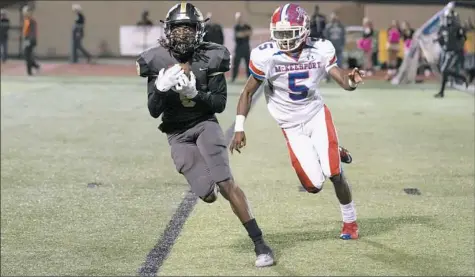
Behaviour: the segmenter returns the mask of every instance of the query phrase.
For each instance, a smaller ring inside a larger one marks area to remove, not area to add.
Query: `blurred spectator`
[[[363,67],[369,77],[373,75],[373,46],[374,48],[373,39],[374,32],[371,21],[366,17],[363,20],[363,35],[361,39],[357,43],[358,48],[363,51]]]
[[[7,59],[8,55],[8,34],[10,27],[10,20],[8,19],[6,11],[2,9],[0,12],[1,19],[0,20],[0,49],[1,59],[3,63],[5,63]]]
[[[413,36],[415,31],[411,28],[410,24],[406,21],[403,21],[401,26],[402,36],[404,43],[405,54],[407,54],[410,48],[412,41]]]
[[[346,39],[346,33],[345,26],[341,22],[335,12],[333,12],[330,17],[330,22],[326,26],[323,34],[325,38],[332,42],[334,47],[337,58],[337,63],[340,68],[343,62],[343,52],[345,47]]]
[[[40,68],[39,64],[36,61],[34,53],[34,49],[37,44],[37,28],[38,28],[36,20],[33,18],[31,10],[27,5],[22,8],[23,19],[24,18],[23,24],[23,28],[22,32],[23,40],[24,55],[27,69],[27,74],[31,76],[33,75],[33,69],[39,70]]]
[[[234,82],[237,77],[239,70],[239,66],[242,59],[244,59],[246,64],[245,65],[246,70],[248,78],[250,74],[248,67],[249,66],[250,54],[250,38],[252,34],[252,30],[251,26],[247,24],[242,22],[242,16],[240,12],[237,12],[235,15],[236,25],[234,26],[235,38],[235,51],[233,59],[233,63],[232,82]]]
[[[372,70],[374,70],[374,67],[379,65],[379,61],[378,57],[379,53],[379,31],[374,29],[372,22],[373,21],[369,21],[369,27],[371,28],[372,34],[372,42],[373,40],[372,49],[373,47],[372,54],[372,60],[371,58],[372,66]],[[374,71],[370,71],[370,76],[373,72]]]
[[[83,47],[82,42],[85,34],[84,30],[85,26],[85,17],[82,11],[81,6],[77,4],[73,4],[72,7],[73,12],[76,12],[77,18],[74,24],[72,34],[72,52],[71,63],[78,63],[78,50],[87,58],[87,63],[91,62],[92,55]]]
[[[475,25],[470,17],[464,22],[463,28],[464,27],[466,31],[474,31],[475,29]]]
[[[323,38],[323,33],[326,26],[326,20],[325,16],[319,13],[319,7],[317,4],[315,7],[314,13],[311,17],[310,24],[310,36],[312,37],[319,38]]]
[[[154,25],[152,21],[149,18],[149,11],[146,10],[142,12],[141,19],[142,20],[138,21],[136,25],[139,26],[152,26]]]
[[[206,20],[205,27],[205,34],[203,40],[207,42],[211,42],[216,43],[222,45],[224,44],[224,38],[223,31],[221,25],[220,25],[216,23],[212,23],[210,19],[211,19],[212,15],[213,14],[209,13],[206,16],[207,22]]]
[[[396,20],[393,20],[391,25],[387,31],[387,39],[388,61],[388,65],[387,63],[388,68],[387,72],[386,79],[389,80],[395,75],[397,71],[398,59],[398,55],[400,48],[401,32],[400,34],[398,23]]]

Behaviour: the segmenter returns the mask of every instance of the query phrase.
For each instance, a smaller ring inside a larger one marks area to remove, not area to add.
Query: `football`
[[[180,65],[184,71],[184,72],[190,79],[191,65],[189,63],[180,63]]]

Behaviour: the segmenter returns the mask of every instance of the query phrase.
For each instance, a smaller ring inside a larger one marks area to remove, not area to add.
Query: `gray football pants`
[[[168,141],[171,147],[171,154],[178,172],[184,175],[190,186],[193,193],[200,197],[206,197],[214,188],[215,184],[232,178],[227,150],[223,132],[220,126],[217,122],[209,121],[204,121],[181,133],[168,134]]]

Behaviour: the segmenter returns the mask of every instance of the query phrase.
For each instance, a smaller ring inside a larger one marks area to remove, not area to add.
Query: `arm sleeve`
[[[155,118],[158,118],[163,112],[165,108],[165,93],[162,92],[157,90],[155,86],[155,82],[157,78],[158,77],[148,77],[147,87],[148,101],[148,108],[151,116]]]
[[[325,58],[325,69],[328,73],[330,69],[336,66],[337,66],[337,58],[333,44],[329,41],[325,41],[325,44],[323,48],[323,54]]]
[[[223,73],[218,75],[210,76],[208,78],[208,88],[209,92],[198,91],[198,93],[192,100],[196,102],[200,102],[206,105],[215,113],[219,113],[223,112],[226,106],[227,96],[227,86],[226,79]]]
[[[250,72],[256,79],[261,80],[261,81],[265,79],[265,73],[264,71],[265,65],[263,57],[263,53],[259,53],[259,48],[256,48],[252,50],[250,58],[249,67]]]

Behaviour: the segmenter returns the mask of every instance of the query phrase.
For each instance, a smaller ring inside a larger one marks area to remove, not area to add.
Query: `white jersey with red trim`
[[[318,85],[332,67],[337,66],[336,61],[335,49],[331,42],[327,40],[317,40],[309,37],[299,55],[294,57],[278,50],[275,42],[265,42],[252,50],[249,66],[250,72],[255,78],[265,81],[265,92],[267,104],[270,113],[282,128],[289,128],[307,122],[317,114],[323,107],[323,99],[318,87]]]

